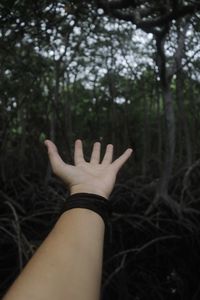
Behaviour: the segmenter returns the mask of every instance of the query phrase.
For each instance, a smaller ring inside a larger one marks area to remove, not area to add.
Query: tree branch
[[[136,1],[124,0],[114,0],[110,1],[100,0],[96,0],[97,6],[104,9],[105,13],[109,15],[125,21],[130,21],[138,27],[146,32],[150,32],[153,33],[157,32],[168,24],[173,20],[180,19],[182,17],[193,14],[200,10],[200,1],[193,2],[187,5],[177,5],[174,1],[166,6],[166,3],[160,5],[156,2],[146,1],[141,1],[136,3]]]

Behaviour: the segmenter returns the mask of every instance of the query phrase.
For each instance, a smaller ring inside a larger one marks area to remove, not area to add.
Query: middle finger
[[[100,160],[100,155],[101,143],[99,142],[95,142],[93,146],[92,154],[91,156],[90,163],[97,164],[99,164]]]

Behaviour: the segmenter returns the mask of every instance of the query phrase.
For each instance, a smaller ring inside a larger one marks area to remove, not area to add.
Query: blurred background
[[[110,198],[113,210],[109,228],[106,232],[102,285],[102,299],[150,300],[167,299],[195,300],[200,298],[200,184],[200,2],[193,0],[146,1],[142,0],[51,1],[31,1],[5,0],[0,2],[0,279],[0,295],[2,296],[52,228],[58,218],[68,194],[67,188],[52,174],[43,142],[47,137],[56,143],[63,160],[73,164],[74,140],[81,138],[84,144],[85,158],[89,159],[93,143],[100,140],[103,154],[107,143],[114,143],[114,159],[128,147],[133,147],[134,153],[118,175],[117,182]]]

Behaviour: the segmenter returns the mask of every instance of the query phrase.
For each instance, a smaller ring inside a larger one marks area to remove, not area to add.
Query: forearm
[[[5,300],[98,300],[100,295],[101,280],[102,272],[103,248],[105,224],[103,220],[107,218],[104,214],[105,209],[99,206],[103,205],[96,202],[97,206],[93,207],[98,213],[86,208],[74,208],[66,211],[59,219],[57,223],[51,232],[32,258],[3,299]],[[75,144],[74,161],[75,165],[65,164],[59,155],[56,146],[49,140],[45,140],[53,172],[70,187],[71,194],[76,193],[94,193],[105,198],[108,198],[113,189],[117,174],[119,170],[131,154],[132,149],[128,149],[118,158],[112,163],[113,151],[113,145],[107,145],[105,155],[100,164],[100,142],[94,144],[90,162],[86,162],[83,155],[82,140],[76,140]]]
[[[61,216],[51,232],[32,258],[14,284],[2,300],[40,300],[38,299],[47,300],[65,300],[69,299],[76,300],[95,300],[99,299],[101,283],[104,233],[105,226],[101,217],[96,213],[88,209],[77,208],[66,211]]]

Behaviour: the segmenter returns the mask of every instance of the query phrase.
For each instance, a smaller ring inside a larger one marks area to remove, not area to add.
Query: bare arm
[[[80,208],[74,208],[62,214],[53,229],[33,256],[17,279],[2,300],[67,300],[99,300],[101,283],[104,233],[105,226],[102,218],[96,213],[88,209]],[[94,143],[91,159],[89,163],[84,160],[81,140],[77,140],[75,144],[75,151],[74,156],[75,166],[70,165],[63,162],[58,153],[56,147],[52,142],[47,140],[45,143],[48,148],[49,157],[53,171],[58,176],[69,186],[71,195],[81,192],[91,193],[100,195],[108,199],[114,185],[117,173],[122,166],[131,154],[132,150],[130,148],[116,160],[112,163],[113,149],[113,145],[108,145],[103,160],[100,165],[100,143]]]

